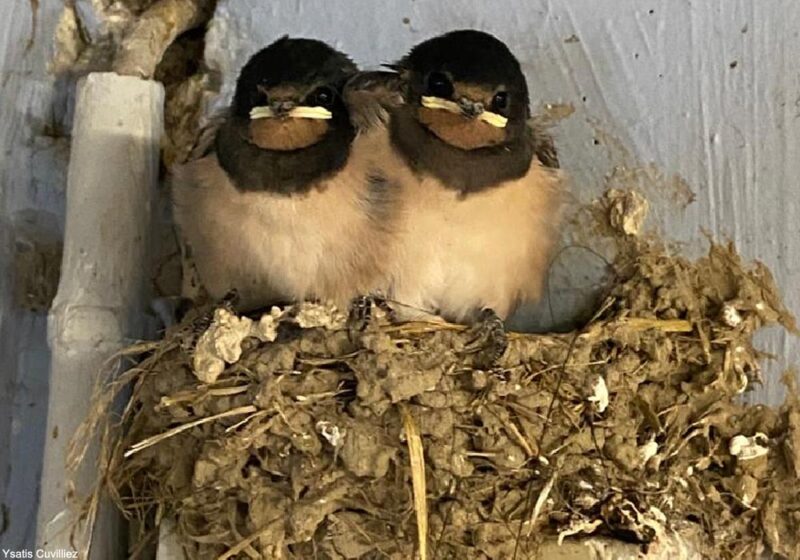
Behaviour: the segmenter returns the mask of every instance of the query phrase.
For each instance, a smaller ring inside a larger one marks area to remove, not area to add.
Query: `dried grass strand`
[[[418,428],[411,414],[405,405],[401,405],[401,410],[408,449],[411,469],[414,507],[416,518],[418,538],[419,556],[420,560],[427,560],[428,519],[424,453],[422,441]]]
[[[152,446],[192,428],[198,426],[224,418],[237,415],[257,413],[258,408],[252,405],[246,405],[214,415],[198,419],[181,425],[162,433],[145,439],[133,445],[124,453],[124,457],[127,458],[147,448]]]

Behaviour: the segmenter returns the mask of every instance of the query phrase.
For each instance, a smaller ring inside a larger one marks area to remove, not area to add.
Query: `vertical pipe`
[[[52,352],[48,422],[37,529],[37,546],[49,551],[73,550],[69,542],[69,528],[76,514],[67,508],[65,454],[70,438],[89,411],[91,391],[106,359],[130,341],[145,334],[144,314],[150,270],[150,229],[159,171],[159,146],[163,130],[164,89],[159,83],[110,73],[92,73],[81,81],[76,103],[68,177],[65,237],[61,279],[49,318],[49,339]],[[94,534],[92,557],[112,560],[119,556],[123,535],[110,508],[100,510]],[[87,494],[96,476],[95,455],[90,452],[76,481],[78,494]],[[74,543],[79,550],[85,543]]]

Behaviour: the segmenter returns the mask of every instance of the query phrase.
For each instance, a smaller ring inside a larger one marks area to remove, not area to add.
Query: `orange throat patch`
[[[325,120],[300,118],[265,118],[250,120],[249,131],[250,142],[263,149],[282,151],[290,151],[308,147],[319,142],[327,132],[329,125]]]
[[[501,144],[506,140],[506,129],[497,127],[475,118],[470,118],[444,110],[420,107],[417,112],[419,122],[444,142],[463,150],[471,150]]]

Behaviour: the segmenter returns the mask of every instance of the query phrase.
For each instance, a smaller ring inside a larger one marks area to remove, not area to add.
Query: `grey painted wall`
[[[49,368],[49,355],[46,336],[46,314],[27,312],[14,305],[12,286],[12,262],[16,246],[31,241],[38,234],[47,235],[58,234],[63,228],[65,174],[69,148],[68,139],[60,136],[66,114],[65,92],[47,72],[47,62],[50,57],[53,30],[63,7],[62,0],[43,0],[34,15],[29,1],[0,1],[0,156],[0,505],[0,548],[16,549],[32,545],[35,532],[37,492],[44,438]],[[35,37],[32,22],[37,24]]]
[[[557,126],[557,139],[564,167],[572,174],[575,197],[585,202],[612,183],[636,181],[653,202],[652,226],[696,249],[702,245],[701,227],[718,237],[729,235],[747,258],[759,258],[772,268],[792,310],[800,312],[800,293],[795,282],[800,268],[800,224],[797,197],[800,162],[800,4],[794,0],[453,0],[220,0],[217,16],[209,32],[207,63],[224,76],[224,93],[229,93],[238,68],[254,50],[285,33],[322,38],[351,54],[365,68],[396,59],[418,41],[452,28],[475,27],[493,32],[506,41],[521,60],[531,87],[534,107],[571,105],[576,111]],[[43,123],[61,118],[60,94],[45,73],[46,40],[25,51],[31,20],[27,1],[0,2],[0,174],[0,266],[7,270],[15,235],[12,225],[19,211],[30,208],[62,215],[63,162],[61,141],[44,136]],[[0,276],[0,499],[13,506],[10,530],[0,536],[3,547],[25,539],[36,453],[44,434],[41,420],[46,396],[44,381],[48,362],[42,317],[19,312],[10,306],[8,273]],[[573,286],[583,283],[581,269],[591,264],[585,254],[575,252],[559,268],[554,280],[555,308],[560,313],[573,302]],[[773,372],[800,361],[799,341],[774,331],[763,336],[763,347],[778,357]],[[43,0],[38,16],[40,37],[51,36],[61,0]],[[774,374],[754,397],[775,403],[783,392]]]

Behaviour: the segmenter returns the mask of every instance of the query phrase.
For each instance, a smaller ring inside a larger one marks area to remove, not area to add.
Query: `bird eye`
[[[332,106],[334,99],[334,92],[329,88],[325,86],[318,88],[313,92],[309,98],[313,105],[329,108]]]
[[[509,94],[505,91],[500,91],[495,94],[492,100],[492,108],[497,111],[503,111],[507,109],[509,104]]]
[[[255,107],[258,106],[265,106],[269,105],[269,97],[265,89],[261,86],[257,86],[255,90],[251,94],[251,106]]]
[[[429,75],[427,81],[427,93],[432,96],[447,99],[452,97],[454,90],[453,84],[446,75],[440,72],[434,72]]]

